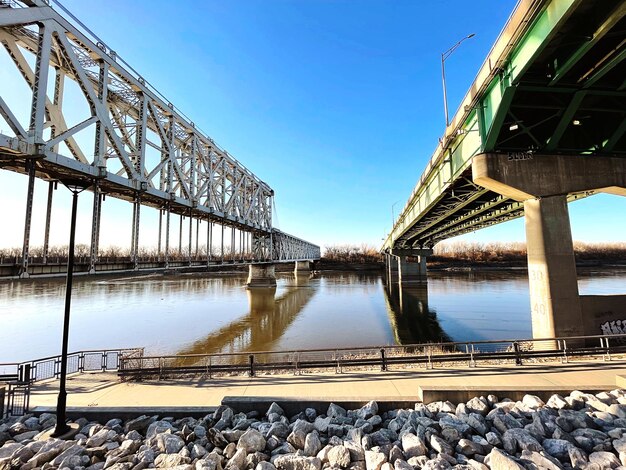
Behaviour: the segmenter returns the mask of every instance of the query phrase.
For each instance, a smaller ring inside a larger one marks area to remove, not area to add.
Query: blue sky
[[[345,1],[315,0],[143,1],[111,0],[107,2],[64,0],[63,4],[218,143],[276,190],[276,225],[283,230],[319,244],[367,243],[377,246],[391,227],[392,205],[396,215],[406,201],[444,131],[440,63],[440,54],[469,33],[477,33],[446,61],[449,108],[453,114],[513,8],[515,0]],[[600,195],[570,205],[574,239],[586,241],[623,241],[626,228],[626,198]],[[20,246],[26,178],[0,171],[0,195],[5,202],[0,209],[16,229],[0,234],[0,246]],[[107,200],[102,246],[130,244],[130,204]],[[520,241],[525,238],[522,219],[462,237],[474,241]],[[142,246],[156,245],[156,214],[142,214]],[[38,184],[34,241],[42,239],[45,186]],[[78,241],[87,243],[91,197],[82,197]],[[60,191],[54,207],[60,221],[69,218],[69,198]],[[67,243],[66,225],[53,230],[53,244]]]

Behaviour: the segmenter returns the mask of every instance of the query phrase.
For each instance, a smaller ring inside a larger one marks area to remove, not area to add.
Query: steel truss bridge
[[[321,255],[319,247],[272,228],[273,190],[199,129],[102,41],[57,2],[54,9],[46,0],[0,0],[0,42],[29,91],[25,99],[17,100],[14,83],[4,83],[0,89],[0,123],[3,118],[12,134],[0,134],[0,168],[29,175],[24,243],[20,264],[20,274],[28,274],[34,178],[50,181],[43,262],[47,257],[53,184],[59,181],[67,185],[87,187],[94,194],[90,252],[90,272],[95,271],[98,260],[101,206],[105,195],[129,201],[133,204],[131,258],[135,268],[139,266],[139,239],[141,206],[150,206],[159,209],[159,251],[167,267],[171,248],[169,236],[171,214],[177,214],[182,218],[189,217],[189,260],[191,256],[192,220],[207,222],[207,256],[210,261],[214,223],[222,227],[221,254],[218,258],[224,261],[224,226],[231,230],[231,249],[235,244],[235,230],[239,231],[239,250],[251,261],[282,261],[316,259]],[[64,100],[69,81],[79,88],[80,103],[76,103],[76,94]]]
[[[526,160],[538,156],[626,157],[626,1],[620,0],[520,0],[480,70],[383,245],[383,251],[433,247],[439,241],[522,216],[524,203],[483,187],[472,179],[472,159],[479,154],[503,154],[512,160]],[[568,201],[591,195],[593,191],[569,192]]]

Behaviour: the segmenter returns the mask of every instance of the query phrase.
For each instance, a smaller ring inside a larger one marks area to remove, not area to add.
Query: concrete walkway
[[[238,376],[201,379],[152,380],[141,382],[119,382],[116,373],[88,373],[70,376],[68,380],[68,407],[206,407],[219,405],[225,397],[269,397],[306,400],[317,399],[340,401],[345,400],[420,400],[420,388],[427,390],[470,390],[492,392],[504,397],[509,390],[540,390],[561,392],[575,390],[611,390],[623,385],[617,381],[619,375],[626,375],[626,360],[606,362],[579,362],[575,363],[493,367],[488,368],[436,369],[432,370],[420,369],[380,372],[355,372],[290,375],[264,375],[256,377]],[[48,381],[34,384],[31,395],[31,407],[55,407],[59,381]]]

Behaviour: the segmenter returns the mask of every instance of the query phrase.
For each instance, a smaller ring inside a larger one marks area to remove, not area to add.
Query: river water
[[[297,278],[290,274],[279,275],[277,288],[273,290],[246,290],[244,275],[203,276],[195,275],[90,278],[74,278],[70,334],[70,351],[101,348],[146,347],[146,354],[204,353],[370,346],[448,340],[516,339],[531,337],[527,274],[523,270],[474,272],[430,272],[428,284],[403,287],[387,287],[384,278],[377,274],[343,273],[328,272]],[[60,354],[65,285],[64,279],[0,282],[0,363],[27,360]],[[579,270],[579,289],[581,294],[613,294],[626,292],[626,268]]]

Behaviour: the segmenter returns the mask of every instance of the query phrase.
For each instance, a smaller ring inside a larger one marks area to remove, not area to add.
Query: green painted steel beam
[[[563,113],[559,122],[551,137],[550,137],[546,146],[546,150],[551,151],[555,150],[568,127],[572,124],[573,117],[578,110],[582,102],[586,96],[586,91],[580,91],[575,93],[569,104]]]
[[[503,125],[516,92],[516,87],[510,86],[505,89],[496,111],[492,113],[493,118],[490,124],[488,132],[483,144],[483,152],[492,151],[494,148]]]
[[[558,33],[560,27],[571,15],[582,0],[552,0],[538,16],[530,28],[518,43],[513,52],[507,68],[510,70],[511,83],[516,84],[521,80],[524,74],[549,43],[552,38]]]
[[[621,51],[594,73],[584,82],[583,88],[587,89],[591,87],[599,80],[612,70],[623,61],[626,57],[626,47],[623,47]],[[626,43],[625,39],[619,46],[624,46]]]
[[[626,118],[623,118],[621,123],[611,137],[604,145],[602,148],[602,152],[612,152],[619,140],[623,137],[626,132]]]
[[[555,86],[579,61],[590,50],[626,15],[626,2],[622,2],[616,9],[611,12],[607,18],[596,30],[588,41],[583,44],[575,51],[574,51],[563,65],[557,68],[554,76],[548,86]]]

